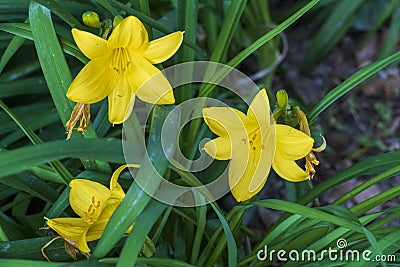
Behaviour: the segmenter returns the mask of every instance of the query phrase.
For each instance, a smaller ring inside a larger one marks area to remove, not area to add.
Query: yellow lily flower
[[[109,106],[109,122],[116,124],[123,123],[131,113],[133,106],[129,104],[136,95],[145,102],[156,104],[173,104],[175,100],[171,86],[166,78],[162,75],[158,75],[152,78],[149,86],[146,86],[146,90],[139,90],[140,86],[146,82],[149,78],[161,71],[151,64],[158,64],[170,58],[179,48],[183,39],[183,32],[179,31],[149,42],[147,32],[141,21],[132,15],[122,20],[115,28],[107,41],[91,33],[72,28],[72,34],[78,47],[90,61],[79,73],[70,86],[66,97],[76,102],[91,104],[99,101],[108,96]]]
[[[286,125],[275,124],[273,119],[270,115],[269,99],[264,88],[254,98],[246,114],[234,108],[221,107],[203,108],[203,117],[210,130],[220,137],[210,141],[205,144],[204,149],[209,155],[218,160],[226,160],[231,159],[229,167],[229,184],[233,195],[238,202],[249,199],[260,191],[267,179],[271,166],[283,178],[290,181],[302,181],[309,178],[309,175],[305,172],[296,164],[295,160],[305,157],[311,150],[314,140],[310,137],[298,130]]]
[[[99,239],[101,237],[108,222],[113,213],[125,196],[125,193],[117,181],[120,174],[126,167],[139,167],[139,165],[133,164],[121,166],[114,172],[110,181],[110,189],[97,182],[84,179],[75,179],[70,182],[69,186],[71,187],[69,199],[71,207],[80,218],[64,218],[46,219],[47,225],[61,236],[67,242],[83,254],[88,256],[90,252],[87,242]],[[129,233],[131,228],[126,232]]]

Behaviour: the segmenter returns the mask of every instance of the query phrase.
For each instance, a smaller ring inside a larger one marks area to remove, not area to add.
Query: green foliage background
[[[92,31],[81,23],[80,15],[87,10],[96,11],[103,18],[112,18],[116,15],[134,15],[143,21],[153,38],[179,30],[185,30],[184,44],[177,55],[167,62],[165,66],[196,60],[209,60],[237,67],[250,55],[255,56],[261,70],[276,62],[280,47],[279,34],[305,19],[313,21],[315,28],[315,36],[304,63],[304,70],[311,68],[337,44],[350,28],[352,19],[366,5],[371,5],[371,1],[361,0],[289,1],[276,16],[269,11],[269,1],[220,0],[134,1],[99,0],[95,1],[61,1],[50,0],[22,1],[0,0],[0,108],[0,266],[7,266],[176,266],[264,266],[272,262],[259,262],[256,253],[266,245],[271,250],[312,249],[318,252],[330,246],[335,248],[338,238],[345,238],[351,248],[361,250],[370,249],[375,254],[387,255],[399,253],[400,226],[386,226],[400,216],[399,206],[376,212],[370,210],[400,195],[400,185],[378,194],[348,209],[342,204],[375,184],[400,174],[400,151],[385,153],[369,158],[341,171],[299,196],[288,196],[296,201],[273,199],[254,200],[239,204],[229,211],[222,209],[217,203],[193,208],[177,208],[157,202],[141,190],[139,186],[127,178],[120,179],[128,194],[111,219],[101,239],[90,244],[93,254],[89,260],[81,258],[74,264],[65,252],[61,240],[54,242],[45,252],[54,262],[46,263],[39,250],[52,238],[50,230],[40,230],[44,225],[44,217],[74,216],[68,201],[68,182],[79,176],[106,184],[116,166],[125,163],[120,139],[121,126],[110,127],[107,117],[107,103],[103,101],[93,106],[91,126],[85,134],[74,133],[71,141],[65,141],[64,126],[75,104],[66,98],[65,94],[73,78],[88,60],[77,48],[70,33],[71,27]],[[381,1],[382,9],[367,29],[370,37],[388,20],[390,26],[384,45],[375,61],[355,73],[328,93],[315,107],[309,107],[308,119],[312,122],[333,103],[384,68],[398,63],[400,52],[393,51],[397,42],[400,25],[400,2],[394,1]],[[273,226],[260,236],[242,222],[251,207],[262,207],[285,212]],[[160,129],[169,110],[158,106],[153,112],[147,129],[149,154],[161,155]],[[194,186],[202,183],[201,177],[174,169],[164,157],[150,158],[158,172],[173,180]],[[365,174],[374,176],[326,206],[319,207],[312,202],[329,190]],[[206,134],[201,120],[193,122],[185,133],[189,141],[181,148],[194,158],[198,142]],[[198,88],[176,91],[176,98],[180,101],[198,96],[216,96],[214,86],[206,84]],[[154,257],[144,257],[141,252],[146,235],[157,245]],[[274,70],[260,81],[260,86],[271,88]],[[376,266],[370,262],[334,262],[339,265],[360,266]],[[258,25],[275,23],[276,27],[261,35]],[[150,173],[149,166],[143,165],[137,175],[145,177]],[[123,233],[134,221],[136,225],[128,237]],[[319,266],[333,266],[332,262],[320,261]],[[301,263],[289,262],[284,265],[294,266]],[[303,262],[302,266],[316,264]],[[200,39],[202,30],[207,33]]]

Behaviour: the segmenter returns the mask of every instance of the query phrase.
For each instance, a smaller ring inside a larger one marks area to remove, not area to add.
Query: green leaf
[[[221,30],[219,34],[216,42],[216,46],[212,53],[210,57],[210,61],[217,62],[222,62],[222,58],[226,54],[231,43],[233,37],[238,28],[239,22],[247,3],[247,0],[241,0],[237,1],[231,1],[224,20]]]
[[[311,0],[304,6],[283,22],[267,33],[258,39],[238,54],[231,60],[226,64],[229,66],[235,68],[245,59],[255,51],[262,46],[277,36],[296,21],[303,15],[307,12],[319,2],[319,0]],[[219,72],[215,74],[213,81],[217,82],[223,79],[229,72],[229,68],[223,68]],[[216,85],[210,84],[203,87],[199,94],[200,97],[205,97],[209,95],[215,86]]]
[[[52,203],[56,201],[59,195],[55,190],[46,183],[31,174],[24,172],[24,173],[6,177],[1,177],[0,182],[16,189],[21,190],[27,192],[32,195],[44,200],[44,201]]]
[[[237,266],[237,246],[233,235],[228,223],[227,222],[224,216],[220,211],[214,204],[215,203],[210,203],[210,204],[214,210],[222,224],[226,238],[228,249],[228,266],[233,266],[231,267]]]
[[[377,57],[379,59],[386,57],[391,54],[395,47],[399,39],[400,23],[400,2],[397,1],[395,6],[394,7],[393,14],[391,20],[390,26],[384,42],[382,48],[381,48]]]
[[[150,231],[156,221],[161,215],[167,207],[167,205],[163,203],[153,200],[149,204],[142,214],[138,216],[134,226],[126,241],[119,258],[117,266],[122,266],[122,267],[131,265],[135,263],[138,257],[141,250],[146,237]]]
[[[105,160],[117,163],[125,163],[120,140],[110,139],[87,139],[83,140],[55,141],[33,146],[29,146],[9,151],[0,151],[0,177],[8,176],[51,161],[70,157],[75,158]]]
[[[269,200],[264,200],[253,202],[251,206],[259,206],[276,210],[282,210],[294,214],[298,214],[303,216],[307,218],[315,219],[332,223],[352,230],[358,232],[363,232],[360,224],[353,221],[350,221],[346,218],[342,218],[322,211],[314,208],[310,208],[299,204],[276,199],[267,199]]]
[[[53,0],[36,0],[34,1],[46,7],[55,14],[59,17],[73,28],[77,28],[84,29],[85,27],[65,8],[59,3],[57,1]]]
[[[394,166],[400,164],[400,151],[396,151],[394,152],[384,153],[364,160],[346,169],[339,172],[332,176],[327,180],[315,186],[313,189],[302,196],[297,203],[305,205],[319,196],[326,191],[355,177],[358,177],[362,175],[373,174]]]
[[[43,260],[42,264],[46,262],[40,251],[43,246],[53,238],[50,237],[42,237],[38,238],[34,238],[14,241],[6,242],[0,242],[0,260],[4,260],[5,263],[7,258],[14,258],[20,260],[18,261],[30,263],[22,260],[24,259],[37,260]],[[61,239],[54,242],[45,250],[46,254],[53,260],[66,260],[71,257],[66,253],[63,245],[64,241]],[[29,264],[24,266],[30,266]],[[2,265],[1,261],[0,265]]]
[[[344,202],[362,192],[374,184],[385,180],[386,179],[394,176],[400,174],[400,166],[396,166],[374,177],[369,179],[358,186],[347,192],[343,195],[334,201],[333,204],[340,204],[344,203]]]
[[[308,118],[311,123],[315,121],[318,115],[327,108],[338,99],[348,92],[356,86],[390,64],[396,61],[400,58],[400,51],[384,59],[375,62],[369,65],[358,71],[328,93],[312,110],[308,115]]]
[[[27,267],[25,266],[34,267],[59,267],[63,265],[63,263],[55,262],[35,261],[31,260],[11,259],[0,259],[0,264],[1,266],[18,267]]]
[[[139,266],[139,264],[147,264],[151,266],[180,267],[195,267],[195,265],[192,265],[178,260],[172,259],[162,258],[158,258],[152,257],[154,258],[149,258],[139,257],[136,262],[137,266]],[[119,260],[116,258],[106,258],[99,261],[107,263],[115,263]]]
[[[72,79],[71,74],[56,35],[49,10],[36,2],[31,2],[29,10],[29,17],[32,30],[32,34],[41,67],[56,108],[64,126],[72,111],[72,102],[65,96]]]
[[[0,24],[0,30],[11,33],[29,40],[33,40],[33,38],[31,28],[29,24],[23,23],[4,23]],[[61,46],[64,52],[73,56],[85,64],[89,61],[78,48],[74,43],[64,37],[60,36],[57,36],[61,44]],[[33,63],[37,64],[37,62]]]
[[[313,63],[324,55],[337,44],[339,40],[343,37],[351,25],[351,22],[355,12],[364,2],[364,0],[341,0],[334,5],[328,7],[331,11],[329,16],[320,29],[314,39],[311,47],[308,52],[304,61],[304,70],[308,70]]]
[[[44,79],[41,77],[32,77],[21,80],[18,80],[2,84],[2,87],[0,91],[0,98],[2,98],[14,96],[18,96],[30,94],[47,94],[48,92],[46,85],[45,87]],[[1,66],[0,69],[1,71]]]
[[[10,42],[3,54],[0,60],[0,74],[4,69],[4,68],[9,61],[12,57],[23,44],[25,41],[25,39],[21,37],[17,36],[15,36]]]

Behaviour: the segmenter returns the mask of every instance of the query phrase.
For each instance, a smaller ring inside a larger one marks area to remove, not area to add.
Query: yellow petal
[[[118,205],[113,206],[107,205],[99,217],[97,221],[93,224],[91,226],[88,230],[86,236],[87,241],[91,241],[99,239],[102,235],[105,229],[108,222],[115,210]]]
[[[270,109],[268,97],[265,89],[261,89],[254,98],[248,109],[247,114],[248,117],[253,120],[258,122],[259,125],[271,125],[272,123],[270,119]]]
[[[92,59],[96,57],[104,56],[105,53],[109,53],[111,52],[107,50],[107,42],[105,39],[101,38],[100,37],[88,32],[79,30],[77,29],[72,29],[72,34],[75,41],[80,50],[82,51],[84,55],[90,59]]]
[[[239,147],[235,145],[232,158],[229,167],[229,184],[233,195],[238,202],[244,201],[256,195],[263,187],[268,177],[272,163],[272,161],[274,154],[274,149],[268,149],[274,146],[274,131],[265,131],[261,132],[259,131],[256,138],[252,140],[254,145],[249,145],[249,142],[241,143]]]
[[[86,104],[91,104],[99,101],[103,99],[108,95],[109,95],[115,86],[116,79],[115,74],[109,67],[109,56],[103,57],[98,57],[90,61],[79,73],[70,86],[67,93],[67,97],[75,102],[80,102]]]
[[[232,146],[231,142],[229,138],[221,137],[219,137],[207,142],[204,146],[204,150],[208,153],[207,154],[214,158],[218,160],[227,160],[231,158]]]
[[[149,45],[142,55],[153,64],[157,64],[165,61],[174,55],[179,48],[183,40],[183,32],[179,31],[170,34],[161,38],[151,41]]]
[[[141,166],[138,164],[125,164],[116,169],[113,174],[111,178],[110,183],[111,196],[114,196],[119,197],[122,199],[125,195],[125,194],[122,188],[118,182],[118,179],[121,173],[124,169],[128,167],[131,168],[138,168]]]
[[[120,75],[117,81],[117,84],[114,89],[108,97],[109,108],[108,112],[109,116],[109,121],[113,124],[119,124],[124,122],[128,118],[131,113],[133,109],[135,95],[134,93],[134,89],[129,79],[125,73]]]
[[[286,125],[276,124],[276,153],[281,157],[290,160],[296,160],[305,157],[311,150],[314,142],[313,138],[298,130],[292,127]]]
[[[70,182],[71,189],[69,198],[71,207],[75,212],[77,214],[85,220],[90,218],[91,222],[95,222],[106,204],[107,199],[109,198],[111,193],[109,189],[101,184],[96,182],[84,179],[75,179]]]
[[[82,236],[81,234],[81,236],[77,243],[77,247],[81,253],[89,253],[91,251],[89,247],[88,248],[87,239],[87,231],[90,229],[88,228]]]
[[[81,237],[87,230],[90,226],[91,225],[87,223],[81,218],[54,218],[56,219],[51,219],[46,221],[46,224],[52,229],[56,232],[62,237],[74,242],[78,242]]]
[[[304,181],[305,180],[309,179],[310,176],[302,169],[298,166],[296,162],[292,160],[288,160],[282,157],[278,154],[275,154],[274,160],[273,163],[273,168],[278,175],[283,178],[289,181],[296,182]]]
[[[173,104],[175,101],[171,85],[162,72],[151,64],[146,59],[141,56],[136,54],[132,54],[132,61],[134,65],[131,76],[132,76],[132,81],[135,85],[135,92],[138,98],[145,102],[149,103],[162,105],[165,104]]]
[[[129,16],[119,23],[110,36],[108,40],[108,47],[111,48],[128,47],[134,50],[141,50],[147,48],[148,44],[148,35],[146,30],[143,24],[140,20],[133,16]]]
[[[94,224],[89,228],[86,234],[86,241],[88,242],[96,240],[101,238],[102,235],[108,222],[110,217],[106,218],[108,219],[100,219]]]
[[[212,107],[210,108],[204,108],[202,111],[204,120],[212,132],[221,137],[230,138],[231,134],[231,141],[235,138],[243,138],[247,136],[246,131],[247,130],[249,131],[257,125],[252,121],[244,114],[239,110],[227,107]]]

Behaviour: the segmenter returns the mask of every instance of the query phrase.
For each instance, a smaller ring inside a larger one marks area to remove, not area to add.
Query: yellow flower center
[[[92,196],[91,199],[91,203],[88,207],[88,208],[87,212],[84,212],[84,214],[83,219],[88,223],[93,223],[95,218],[99,217],[97,213],[100,212],[101,208],[100,210],[101,203],[98,199],[97,202],[95,196]]]
[[[251,135],[248,136],[248,138],[243,138],[242,140],[246,146],[247,141],[250,147],[250,152],[256,152],[257,150],[261,150],[265,149],[265,148],[261,141],[260,136],[259,130],[257,131]]]
[[[118,48],[114,49],[110,65],[113,70],[118,74],[125,71],[129,66],[131,62],[130,59],[129,53],[127,49],[128,48]]]

